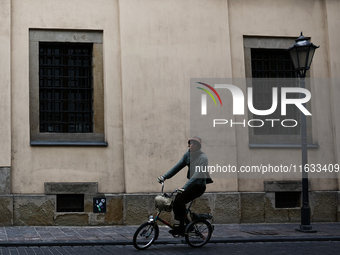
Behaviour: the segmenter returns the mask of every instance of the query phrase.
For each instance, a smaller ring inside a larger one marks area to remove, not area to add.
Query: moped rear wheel
[[[159,230],[158,226],[156,223],[152,222],[146,222],[141,225],[136,231],[133,237],[133,244],[136,249],[141,250],[145,249],[152,245],[153,242],[158,238]]]
[[[205,245],[210,239],[212,234],[212,228],[211,223],[205,220],[198,220],[192,222],[187,225],[185,232],[185,239],[188,244],[192,247],[201,247]]]

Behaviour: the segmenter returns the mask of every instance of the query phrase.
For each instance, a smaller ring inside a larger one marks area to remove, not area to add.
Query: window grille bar
[[[296,78],[297,76],[288,52],[283,49],[251,49],[251,56],[252,78],[291,78]],[[256,79],[253,82],[253,99],[254,107],[259,110],[264,110],[269,109],[272,105],[272,81],[267,83],[262,79],[257,82]],[[287,116],[281,116],[281,93],[282,81],[275,87],[278,87],[278,106],[275,112],[269,116],[263,116],[253,115],[253,119],[262,119],[266,124],[265,119],[278,119],[281,121],[284,119],[293,119],[297,120],[300,119],[300,112],[294,107],[290,105],[287,106]],[[276,125],[273,127],[270,125],[265,125],[260,128],[253,128],[254,135],[300,135],[300,126],[299,124],[295,127],[286,128],[281,125]],[[284,87],[292,86],[288,82]],[[294,94],[293,97],[298,97],[298,94]]]
[[[84,194],[58,194],[57,197],[57,212],[84,212]]]
[[[301,192],[275,192],[275,207],[278,208],[295,208],[300,207],[301,201]]]
[[[40,117],[40,132],[71,133],[89,133],[93,132],[93,85],[92,62],[92,52],[93,44],[89,43],[60,43],[40,42],[39,47],[39,86],[40,104],[39,109]]]

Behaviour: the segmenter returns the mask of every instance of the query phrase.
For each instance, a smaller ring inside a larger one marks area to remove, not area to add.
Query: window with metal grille
[[[278,208],[293,208],[300,207],[301,199],[301,192],[275,192],[275,207]]]
[[[92,61],[92,55],[93,43],[62,43],[40,42],[39,45],[39,118],[40,132],[65,133],[93,133],[93,92]]]
[[[286,50],[282,49],[256,49],[252,48],[251,51],[252,76],[252,78],[293,78],[297,77],[297,75],[292,62],[290,58],[289,54]]]
[[[58,194],[57,197],[57,212],[84,212],[84,194]]]
[[[300,120],[300,111],[293,105],[287,105],[287,116],[281,116],[281,87],[289,87],[296,86],[296,84],[292,84],[291,80],[284,80],[283,78],[293,78],[298,77],[294,68],[288,52],[283,49],[251,49],[251,66],[252,78],[262,78],[260,79],[253,79],[252,83],[253,91],[253,102],[255,109],[262,110],[270,109],[272,105],[272,96],[273,78],[282,78],[281,80],[274,85],[278,88],[278,103],[276,111],[272,114],[268,116],[263,116],[253,115],[253,119],[262,119],[266,124],[265,119],[276,119],[281,121],[284,119],[289,119]],[[300,127],[299,123],[296,127],[284,127],[281,125],[275,125],[272,127],[269,123],[260,128],[254,128],[254,135],[300,135]],[[298,98],[299,94],[288,94],[287,97],[292,98]]]

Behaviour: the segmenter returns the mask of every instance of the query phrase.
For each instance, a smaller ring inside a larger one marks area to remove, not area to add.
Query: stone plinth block
[[[84,226],[89,225],[89,215],[86,213],[55,213],[55,225],[64,226]]]
[[[43,226],[54,225],[54,218],[55,204],[56,204],[55,200],[55,196],[46,195],[14,195],[13,205],[14,209],[14,225]]]
[[[213,214],[214,223],[220,224],[233,223],[240,223],[240,194],[238,193],[219,193],[215,194],[215,206]]]
[[[147,221],[148,219],[149,214],[151,214],[149,211],[149,205],[150,195],[131,195],[127,194],[124,198],[125,199],[124,203],[125,207],[124,214],[124,224],[136,225]]]
[[[84,183],[80,182],[49,182],[44,184],[45,188],[45,194],[52,194],[50,195],[57,194],[97,194],[98,192],[98,183],[94,182],[93,183],[85,182]]]
[[[241,200],[241,223],[257,223],[264,222],[265,216],[264,218],[265,213],[264,208],[264,199],[265,193],[263,192],[242,192],[241,194],[240,192]]]
[[[284,222],[288,222],[289,220],[289,213],[287,209],[283,208],[284,209],[279,208],[275,208],[275,193],[273,192],[267,192],[265,196],[265,222],[270,223]]]
[[[13,224],[13,196],[11,195],[0,195],[0,226],[12,226]]]
[[[310,197],[311,217],[311,221],[318,222],[337,221],[337,195],[335,192],[319,191],[309,192]]]
[[[123,211],[124,213],[123,206],[123,196],[106,196],[107,206],[107,211],[104,219],[106,224],[112,225],[113,224],[123,224]]]

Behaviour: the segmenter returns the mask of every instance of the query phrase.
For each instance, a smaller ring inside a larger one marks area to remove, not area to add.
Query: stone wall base
[[[65,225],[90,225],[94,226],[99,225],[137,225],[147,221],[149,215],[156,213],[154,206],[154,198],[157,194],[153,193],[151,194],[89,194],[85,195],[84,204],[84,212],[70,213],[64,213],[56,212],[56,195],[45,194],[41,195],[0,195],[0,226],[24,225],[28,225],[32,226],[37,225],[42,226]],[[273,223],[300,222],[300,208],[275,208],[275,197],[273,192],[227,192],[225,193],[206,193],[195,201],[192,207],[192,211],[199,213],[210,213],[214,216],[213,222],[217,224],[236,223]],[[331,222],[340,221],[340,191],[310,191],[309,195],[310,199],[311,217],[311,222]],[[106,213],[93,213],[93,197],[101,196],[106,198]],[[173,213],[163,212],[161,217],[168,222],[175,222],[173,218]]]

